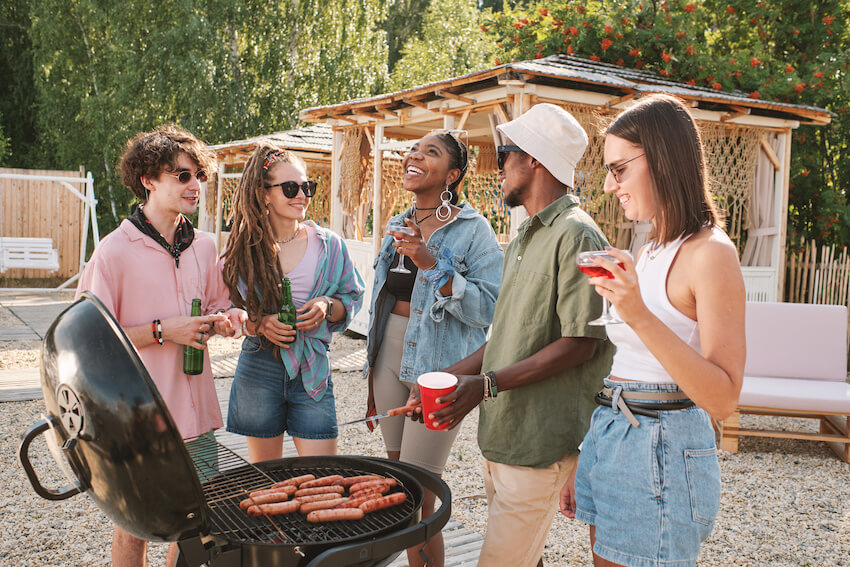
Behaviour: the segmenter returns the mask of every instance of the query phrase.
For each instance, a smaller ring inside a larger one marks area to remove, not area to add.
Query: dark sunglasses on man
[[[497,147],[497,165],[499,170],[502,170],[507,157],[507,152],[520,152],[524,151],[518,146],[514,145],[501,145]]]
[[[317,182],[309,180],[299,184],[294,181],[287,181],[271,185],[265,185],[266,190],[276,187],[280,187],[285,197],[290,199],[295,198],[300,190],[303,191],[304,195],[309,198],[315,195],[317,187]]]
[[[193,175],[189,170],[183,170],[175,173],[167,172],[161,172],[167,175],[174,177],[182,184],[187,184],[191,179]],[[198,181],[202,183],[207,181],[207,175],[204,170],[198,170],[194,175],[198,180]]]

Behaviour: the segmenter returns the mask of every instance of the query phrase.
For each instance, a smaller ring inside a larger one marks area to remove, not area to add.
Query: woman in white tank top
[[[711,419],[722,420],[735,410],[742,382],[745,359],[745,292],[736,248],[724,231],[708,190],[702,146],[696,126],[686,107],[674,97],[661,95],[644,98],[622,114],[605,130],[605,192],[615,194],[629,220],[652,220],[651,240],[635,261],[623,251],[612,249],[608,252],[624,264],[624,269],[602,258],[594,261],[611,271],[614,279],[590,278],[590,284],[611,303],[624,324],[609,324],[606,331],[617,347],[611,374],[606,383],[609,407],[599,405],[583,443],[575,478],[562,490],[561,507],[565,515],[589,522],[595,565],[694,565],[702,541],[710,534],[719,505],[720,481]],[[656,410],[635,416],[621,405],[639,397]]]

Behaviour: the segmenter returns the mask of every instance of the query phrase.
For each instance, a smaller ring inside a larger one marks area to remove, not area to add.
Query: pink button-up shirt
[[[141,232],[128,220],[124,220],[119,227],[100,242],[81,275],[76,294],[88,289],[98,297],[124,328],[150,323],[156,319],[164,320],[179,315],[190,315],[192,298],[201,298],[204,315],[230,307],[229,292],[222,279],[213,240],[197,230],[192,245],[181,253],[178,269],[173,258],[163,247]],[[183,438],[193,437],[222,426],[222,418],[213,380],[209,357],[205,352],[203,373],[192,376],[182,372],[183,346],[166,340],[163,345],[153,344],[137,349],[140,357],[170,412]]]

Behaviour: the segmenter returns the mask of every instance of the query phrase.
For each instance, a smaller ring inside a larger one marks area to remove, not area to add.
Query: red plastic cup
[[[432,430],[444,430],[448,428],[450,424],[446,422],[437,427],[429,416],[432,413],[449,405],[449,403],[438,404],[436,400],[442,396],[450,393],[456,389],[458,379],[454,375],[443,372],[429,372],[419,376],[417,382],[419,386],[422,405],[423,416],[426,427]]]

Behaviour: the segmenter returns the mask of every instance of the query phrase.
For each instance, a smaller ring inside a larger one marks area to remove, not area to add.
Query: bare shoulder
[[[723,230],[705,227],[691,237],[683,244],[680,254],[686,258],[690,268],[698,270],[702,268],[711,269],[721,266],[729,268],[733,265],[739,268],[738,252],[733,242]]]

